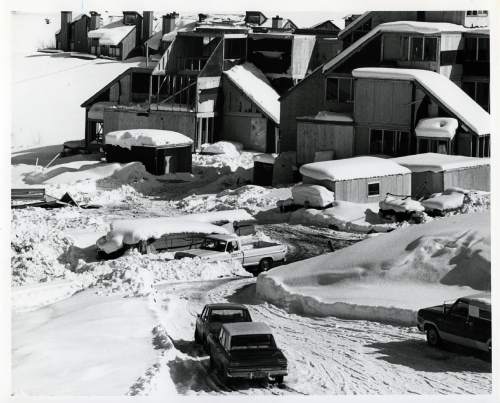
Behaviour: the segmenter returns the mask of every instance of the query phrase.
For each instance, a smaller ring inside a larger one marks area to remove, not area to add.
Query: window
[[[490,49],[489,51],[490,43],[489,38],[485,37],[467,37],[465,40],[465,61],[490,61]]]
[[[401,156],[410,154],[410,138],[408,132],[400,131],[376,129],[370,129],[370,141],[369,154],[383,154],[391,156]]]
[[[465,318],[467,318],[469,309],[469,305],[466,303],[462,301],[458,301],[452,308],[451,313],[451,315],[458,317]]]
[[[368,196],[370,197],[375,196],[379,196],[380,194],[380,183],[378,182],[374,182],[376,183],[369,183],[368,186]]]
[[[436,61],[437,59],[438,38],[434,37],[412,36],[403,36],[401,39],[401,58],[405,61]]]
[[[326,101],[329,101],[337,103],[353,103],[353,78],[334,78],[328,77],[326,80]]]
[[[489,82],[479,81],[467,81],[462,83],[462,89],[484,109],[488,111],[489,109]]]

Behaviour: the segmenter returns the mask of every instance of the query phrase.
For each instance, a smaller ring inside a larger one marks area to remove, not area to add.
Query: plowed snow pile
[[[419,308],[441,303],[446,300],[473,293],[477,290],[489,290],[491,286],[490,231],[490,212],[482,212],[449,217],[418,226],[413,226],[363,241],[347,248],[328,254],[277,268],[259,276],[257,282],[257,292],[271,302],[305,314],[385,321],[407,324],[415,324],[416,312]]]

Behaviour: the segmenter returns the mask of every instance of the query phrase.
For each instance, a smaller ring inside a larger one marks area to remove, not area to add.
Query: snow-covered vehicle
[[[202,313],[197,315],[194,335],[194,339],[196,343],[206,344],[208,335],[210,334],[217,336],[220,332],[221,328],[224,323],[244,322],[251,322],[252,320],[248,310],[243,304],[221,303],[216,303],[214,304],[208,304],[203,308]]]
[[[287,366],[287,359],[277,346],[270,328],[266,324],[258,322],[240,322],[222,325],[221,332],[217,335],[210,334],[207,339],[207,346],[210,358],[210,366],[217,371],[224,382],[234,379],[267,379],[272,378],[278,383],[282,383],[284,376],[288,375]]]
[[[212,261],[239,261],[245,268],[252,267],[257,267],[256,273],[269,270],[276,262],[284,262],[286,258],[287,249],[286,245],[259,240],[251,239],[243,239],[234,234],[218,234],[206,236],[199,248],[182,251],[175,253],[175,259],[181,259],[187,257],[198,257]]]
[[[428,199],[422,201],[422,205],[424,206],[426,212],[430,215],[436,216],[441,216],[448,212],[456,211],[460,209],[463,205],[466,197],[467,197],[468,191],[458,188],[450,188],[443,191],[445,192],[432,194]]]
[[[444,341],[446,341],[477,349],[488,352],[491,351],[491,297],[490,293],[482,293],[468,296],[457,299],[453,304],[444,304],[423,309],[418,310],[417,322],[418,329],[423,332],[426,332],[428,344],[432,346],[438,346]]]
[[[325,208],[331,206],[334,201],[334,193],[325,187],[320,185],[306,184],[297,184],[292,189],[292,193],[293,201],[295,205],[303,206],[306,208]]]
[[[395,221],[407,221],[411,220],[417,223],[422,222],[424,207],[419,201],[414,200],[409,196],[404,196],[389,194],[387,194],[385,198],[379,202],[379,214],[381,217]]]
[[[206,235],[215,234],[227,234],[234,233],[247,235],[254,232],[255,219],[244,210],[228,210],[172,217],[159,217],[119,220],[112,223],[110,231],[96,241],[98,258],[115,258],[121,256],[127,249],[135,249],[142,253],[150,253],[191,249],[200,247]]]

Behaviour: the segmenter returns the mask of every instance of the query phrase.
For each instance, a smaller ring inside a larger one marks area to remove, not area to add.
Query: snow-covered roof
[[[408,168],[404,167],[389,159],[380,158],[369,156],[358,157],[309,163],[302,166],[299,171],[303,175],[318,180],[340,181],[364,178],[380,177],[394,175],[408,174],[412,172]]]
[[[104,45],[117,46],[131,31],[135,29],[135,25],[116,25],[109,27],[104,27],[94,30],[88,32],[88,38],[99,38],[99,45]]]
[[[391,159],[395,162],[410,169],[413,172],[425,172],[429,171],[434,172],[439,172],[457,169],[461,169],[489,165],[491,160],[488,158],[480,158],[455,155],[450,155],[435,153],[423,153],[419,154],[406,156]]]
[[[326,19],[328,20],[324,20],[310,27],[313,29],[317,28],[326,23],[330,23],[334,25],[334,26],[340,30],[340,29],[336,21],[332,19]]]
[[[233,84],[237,87],[245,94],[270,118],[279,125],[280,119],[280,108],[279,95],[271,86],[264,74],[256,66],[247,62],[240,65],[236,65],[223,73],[233,82]]]
[[[268,325],[264,323],[260,322],[237,322],[235,323],[231,323],[223,324],[224,329],[230,336],[247,335],[268,334],[272,333]]]
[[[176,146],[191,145],[193,140],[182,134],[174,131],[151,129],[129,129],[110,132],[105,135],[105,143],[107,144],[114,145],[129,149],[133,146]]]
[[[447,23],[421,22],[417,21],[399,21],[395,22],[390,22],[381,24],[377,26],[349,46],[324,65],[322,69],[323,73],[324,73],[346,58],[347,56],[356,51],[363,45],[380,32],[402,32],[426,34],[437,34],[445,32],[467,32],[468,29],[460,25]],[[364,18],[364,15],[358,18]],[[357,22],[354,21],[351,25]],[[340,36],[343,31],[341,31]]]
[[[487,112],[459,87],[449,79],[442,75],[432,71],[416,69],[386,68],[359,68],[352,71],[353,76],[357,78],[373,78],[386,79],[413,80],[419,83],[425,90],[478,135],[490,134],[490,114]]]
[[[458,122],[455,118],[437,117],[435,118],[425,118],[420,120],[415,128],[415,132],[417,137],[435,138],[440,138],[453,139],[455,135],[456,131],[458,127]]]
[[[359,15],[349,24],[342,29],[339,33],[339,37],[343,36],[344,35],[353,28],[367,16],[372,12],[368,11],[367,11]],[[352,16],[352,14],[345,17],[344,16],[344,20],[351,16]]]

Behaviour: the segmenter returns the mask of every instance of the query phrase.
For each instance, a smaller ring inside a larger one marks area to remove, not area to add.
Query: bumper
[[[287,376],[287,369],[267,369],[265,370],[231,370],[227,371],[227,377],[233,379],[260,379],[272,377],[277,376]]]

